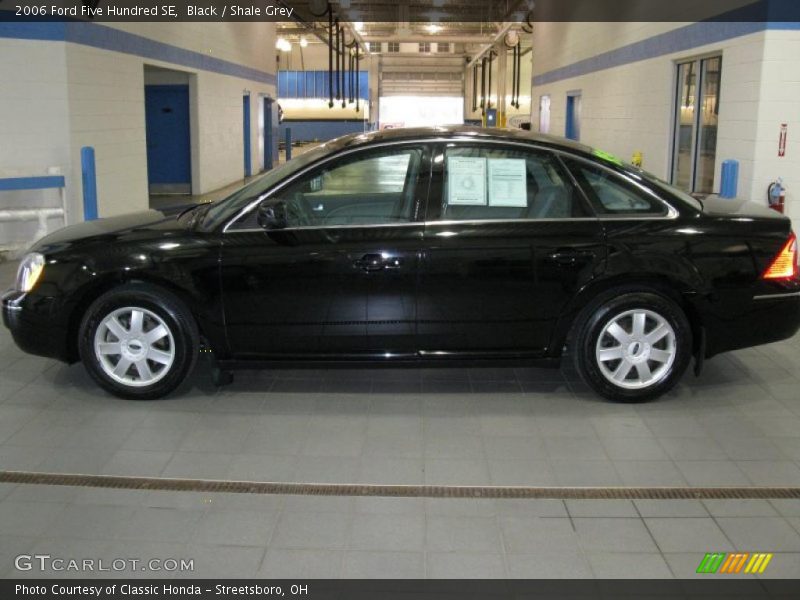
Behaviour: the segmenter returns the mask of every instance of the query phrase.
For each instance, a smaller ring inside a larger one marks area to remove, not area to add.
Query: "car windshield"
[[[253,200],[262,195],[280,181],[325,156],[331,151],[331,144],[323,144],[318,147],[302,154],[296,158],[272,169],[227,197],[217,201],[210,205],[203,218],[203,227],[207,229],[214,229],[234,215]]]

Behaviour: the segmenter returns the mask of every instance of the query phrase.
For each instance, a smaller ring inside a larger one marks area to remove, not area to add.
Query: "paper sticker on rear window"
[[[447,157],[447,171],[448,205],[486,205],[486,159],[482,157]]]
[[[526,168],[526,161],[522,159],[488,159],[489,205],[499,207],[527,207]]]

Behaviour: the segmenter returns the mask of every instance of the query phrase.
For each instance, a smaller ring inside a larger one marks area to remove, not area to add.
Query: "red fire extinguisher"
[[[785,188],[783,185],[782,178],[779,178],[768,186],[768,199],[769,207],[781,213],[784,213],[785,196],[786,192]]]

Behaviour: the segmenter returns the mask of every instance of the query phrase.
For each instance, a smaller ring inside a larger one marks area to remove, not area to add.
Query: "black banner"
[[[394,2],[377,2],[373,0],[342,0],[330,2],[322,0],[12,0],[0,0],[0,21],[59,21],[82,20],[99,22],[152,21],[170,22],[193,21],[204,22],[249,21],[281,22],[285,21],[318,22],[326,21],[329,8],[341,21],[362,22],[402,22],[463,23],[516,22],[520,23],[584,21],[627,22],[687,22],[702,21],[741,22],[800,22],[800,2],[793,0],[555,0],[522,0],[514,2],[506,0],[398,0]]]
[[[76,579],[54,580],[5,580],[0,583],[0,596],[3,600],[28,598],[42,600],[98,599],[102,600],[144,598],[172,599],[227,600],[242,598],[290,598],[314,600],[332,599],[361,600],[391,599],[395,600],[519,600],[576,598],[587,599],[663,599],[696,598],[779,599],[800,597],[800,580],[719,579],[712,575],[708,579],[696,580],[429,580],[171,580],[84,580]]]

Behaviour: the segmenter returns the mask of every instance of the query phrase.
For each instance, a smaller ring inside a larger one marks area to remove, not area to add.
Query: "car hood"
[[[187,229],[187,219],[177,215],[169,215],[164,212],[153,210],[149,210],[115,217],[98,219],[64,227],[42,238],[34,244],[31,250],[43,253],[55,252],[82,242],[95,242],[99,241],[110,243],[129,237],[149,237],[160,238]]]

